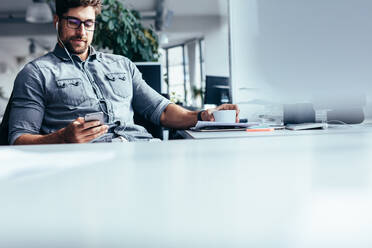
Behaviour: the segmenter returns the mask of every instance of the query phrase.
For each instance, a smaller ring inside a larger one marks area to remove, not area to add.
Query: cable
[[[330,125],[335,124],[340,124],[344,126],[351,127],[353,126],[349,124],[339,120],[330,120],[325,122],[328,124],[332,124]]]
[[[58,40],[62,45],[65,51],[74,65],[75,67],[76,65],[72,57],[69,52],[60,38],[58,28],[58,24],[59,24],[57,20],[56,24],[57,38]],[[110,117],[114,118],[114,116],[107,112],[103,106],[101,106],[102,100],[99,100],[99,107],[103,113]],[[104,103],[105,104],[106,104],[105,100]]]
[[[342,121],[338,120],[331,120],[327,121],[328,124],[332,124],[332,122],[336,122],[336,123],[344,125],[348,125],[348,124]]]
[[[76,65],[72,57],[68,51],[64,44],[60,38],[59,34],[58,27],[59,22],[57,20],[56,24],[57,38],[57,39],[61,44],[63,47],[65,51],[74,65],[75,67]]]

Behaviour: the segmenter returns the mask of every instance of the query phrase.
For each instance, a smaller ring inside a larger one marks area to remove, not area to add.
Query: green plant
[[[204,93],[204,90],[201,88],[196,86],[192,86],[193,97],[195,98],[200,97],[202,97]]]
[[[204,100],[204,96],[205,90],[204,92],[203,88],[200,87],[200,88],[196,86],[193,86],[192,89],[193,97],[195,100],[200,99],[201,104],[202,104]]]
[[[154,30],[151,28],[145,28],[141,23],[141,17],[139,12],[125,8],[123,4],[117,0],[103,0],[102,13],[97,18],[97,24],[94,37],[94,46],[98,49],[108,49],[112,50],[114,54],[123,55],[133,61],[157,61],[159,57],[158,48],[159,48],[158,37]]]
[[[176,93],[177,92],[172,91],[170,94],[170,100],[171,102],[176,104],[183,105],[183,103],[181,95]]]

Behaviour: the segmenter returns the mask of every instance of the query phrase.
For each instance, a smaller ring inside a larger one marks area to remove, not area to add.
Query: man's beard
[[[87,38],[84,38],[80,36],[73,36],[75,37],[71,37],[68,41],[64,42],[64,44],[69,52],[73,54],[82,54],[87,51],[88,47]],[[83,46],[79,46],[78,48],[74,48],[72,44],[73,39],[74,40],[80,40],[84,41]]]

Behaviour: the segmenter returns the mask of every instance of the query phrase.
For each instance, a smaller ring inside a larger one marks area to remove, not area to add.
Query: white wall
[[[210,75],[223,76],[229,77],[229,49],[228,38],[229,40],[228,33],[228,22],[227,18],[220,18],[219,25],[212,29],[207,31],[204,36],[205,38],[205,61],[206,75]]]
[[[0,72],[0,86],[1,90],[4,95],[5,98],[9,98],[13,85],[14,80],[16,75],[16,70],[15,66],[14,66],[9,63],[11,61],[7,61],[5,64],[3,60],[0,63],[4,63],[3,65],[5,65],[4,70]],[[1,117],[5,110],[7,102],[7,100],[5,99],[0,98],[0,119],[1,121]]]
[[[194,38],[205,37],[205,57],[206,75],[229,76],[229,68],[228,27],[228,21],[227,17],[214,15],[210,16],[176,16],[174,19],[170,28],[165,31],[174,39],[176,44]],[[177,39],[178,36],[182,39]]]
[[[19,36],[15,37],[10,36],[8,37],[0,37],[0,61],[2,70],[0,72],[0,87],[4,93],[5,97],[9,98],[12,90],[14,81],[18,73],[23,67],[26,63],[39,56],[43,55],[45,52],[37,46],[35,52],[35,54],[31,56],[29,53],[29,43],[28,38],[33,38],[37,40],[47,46],[52,47],[55,45],[55,35],[49,36],[27,36],[23,37]],[[0,116],[1,116],[5,108],[7,101],[3,100],[0,100]]]
[[[372,2],[367,0],[264,0],[230,0],[230,7],[232,70],[233,98],[234,102],[242,104],[242,114],[248,116],[272,110],[264,109],[281,103],[304,102],[308,101],[315,103],[322,94],[330,102],[347,106],[364,102],[359,93],[372,93],[372,20],[371,16],[372,8]]]

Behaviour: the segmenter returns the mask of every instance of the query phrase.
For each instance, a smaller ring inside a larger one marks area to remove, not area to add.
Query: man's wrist
[[[58,141],[58,143],[64,144],[67,143],[66,141],[64,132],[66,128],[61,128],[63,129],[58,130],[56,133]]]
[[[202,112],[203,114],[204,110],[200,111],[199,111],[197,115],[197,120],[199,121],[203,121],[202,116]]]

